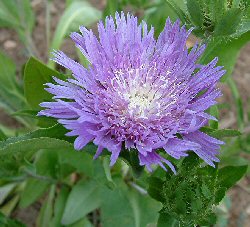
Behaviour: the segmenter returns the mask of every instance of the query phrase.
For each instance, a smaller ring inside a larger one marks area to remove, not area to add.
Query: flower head
[[[167,154],[177,159],[188,155],[187,151],[192,150],[207,163],[212,166],[219,160],[216,156],[222,142],[207,135],[199,130],[203,126],[213,117],[203,111],[216,103],[215,99],[220,96],[220,91],[216,88],[216,84],[225,72],[221,67],[216,67],[217,57],[207,65],[201,65],[196,62],[206,47],[195,45],[190,52],[185,45],[191,30],[186,31],[185,26],[181,27],[178,20],[173,25],[168,18],[165,27],[156,41],[153,28],[149,30],[145,21],[138,25],[137,17],[116,13],[115,19],[108,17],[105,22],[105,26],[101,21],[98,25],[99,39],[89,30],[80,26],[80,34],[72,32],[71,37],[77,46],[90,63],[87,68],[71,59],[61,51],[54,52],[54,61],[72,71],[73,78],[64,81],[54,78],[56,84],[48,83],[46,90],[52,94],[55,101],[40,103],[45,109],[38,114],[57,118],[60,123],[70,130],[67,135],[77,137],[74,143],[75,149],[80,150],[91,141],[98,146],[95,158],[99,156],[104,148],[108,149],[111,153],[111,166],[115,163],[122,149],[122,144],[127,149],[121,152],[128,152],[132,148],[137,149],[140,165],[144,165],[151,171],[151,164],[156,164],[165,169],[164,162],[175,172],[171,163],[157,153],[157,149],[163,148]]]

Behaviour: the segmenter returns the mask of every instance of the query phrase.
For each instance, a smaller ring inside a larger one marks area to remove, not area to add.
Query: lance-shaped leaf
[[[51,69],[41,62],[36,59],[32,57],[28,60],[28,61],[25,66],[24,75],[24,90],[25,96],[29,104],[33,109],[38,110],[42,108],[38,105],[43,101],[50,100],[52,96],[47,92],[43,89],[45,88],[45,83],[52,82],[53,80],[53,76],[60,78],[62,78],[62,75],[56,71]]]
[[[62,223],[65,225],[73,224],[75,222],[81,219],[90,212],[94,210],[100,206],[101,202],[99,195],[98,184],[94,181],[90,181],[84,182],[80,181],[79,183],[74,186],[68,197],[65,208],[62,218]]]

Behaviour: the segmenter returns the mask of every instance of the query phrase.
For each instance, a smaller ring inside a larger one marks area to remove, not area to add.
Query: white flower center
[[[137,95],[131,96],[129,98],[129,106],[128,104],[129,113],[135,115],[142,117],[145,117],[146,115],[147,110],[151,109],[150,108],[151,103],[148,97],[144,95],[140,95],[136,94]]]
[[[126,102],[128,106],[124,111],[124,114],[128,114],[134,118],[142,118],[146,119],[153,115],[160,116],[162,112],[162,106],[167,107],[167,105],[162,100],[163,97],[166,98],[166,89],[169,83],[168,76],[171,72],[167,70],[166,75],[159,75],[156,69],[156,65],[146,69],[143,64],[141,67],[133,69],[118,70],[114,71],[114,77],[111,81],[111,85],[120,97]]]

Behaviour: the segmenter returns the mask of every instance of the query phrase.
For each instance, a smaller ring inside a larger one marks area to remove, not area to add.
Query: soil
[[[250,222],[250,177],[248,176],[241,180],[238,185],[231,189],[229,195],[232,201],[232,206],[230,212],[230,220],[229,227],[237,227],[235,226],[244,227],[248,227]],[[241,96],[243,100],[244,112],[244,118],[246,123],[245,133],[249,133],[249,126],[250,126],[248,117],[250,96],[250,66],[249,68],[250,60],[250,43],[248,43],[241,51],[238,59],[233,73],[233,77],[238,87]],[[233,128],[236,124],[236,112],[234,108],[233,111],[228,113],[223,116],[223,123],[222,127],[229,128]],[[221,100],[230,104],[235,105],[232,96],[227,86],[223,90],[224,100]],[[246,156],[250,161],[250,156]]]
[[[229,217],[229,227],[237,227],[235,226],[245,227],[249,226],[250,220],[250,198],[249,185],[250,181],[249,177],[244,179],[236,186],[230,190],[229,195],[232,202]],[[235,68],[233,73],[233,77],[237,84],[244,104],[245,113],[245,121],[248,122],[247,116],[248,104],[250,100],[250,53],[250,43],[248,43],[241,51]],[[17,66],[17,74],[20,76],[21,69],[23,65],[27,60],[28,56],[23,45],[20,41],[15,31],[7,29],[0,28],[0,49],[9,55],[15,62]],[[45,32],[45,1],[41,0],[32,0],[32,4],[36,17],[36,22],[33,34],[34,46],[36,47],[38,55],[37,56],[40,60],[46,63],[48,60],[48,53]],[[13,216],[21,220],[29,227],[33,227],[40,208],[40,203],[38,202],[28,208],[15,210]],[[65,7],[65,1],[61,0],[52,0],[51,17],[51,30],[54,31],[61,15]],[[223,128],[231,128],[236,127],[236,112],[234,108],[231,110],[225,111],[221,116],[220,126]],[[76,58],[75,49],[73,43],[70,39],[66,39],[60,49],[73,58]],[[230,90],[226,84],[221,85],[224,94],[220,102],[227,103],[231,106],[235,106]],[[12,127],[19,127],[19,125],[11,118],[0,109],[0,123]],[[105,0],[92,0],[91,3],[101,10],[105,5]],[[249,133],[250,123],[245,129]]]

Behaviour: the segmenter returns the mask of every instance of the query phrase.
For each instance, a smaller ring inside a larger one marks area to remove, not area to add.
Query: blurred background
[[[78,31],[79,24],[91,28],[96,32],[96,22],[108,15],[113,15],[115,11],[130,12],[154,26],[157,36],[164,26],[167,16],[174,20],[179,17],[165,0],[127,0],[121,1],[117,0],[91,0],[87,1],[75,0],[0,0],[0,129],[8,136],[13,136],[34,128],[34,123],[21,114],[14,114],[24,108],[27,104],[23,95],[22,80],[24,65],[30,56],[34,56],[41,61],[64,73],[63,69],[55,65],[49,60],[52,49],[60,49],[74,59],[84,63],[84,59],[75,48],[74,43],[68,38],[69,32]],[[235,165],[249,164],[250,156],[250,83],[250,43],[246,42],[242,47],[234,51],[237,60],[232,72],[232,80],[220,85],[224,95],[219,101],[219,116],[220,128],[240,129],[244,135],[235,139],[229,139],[222,151],[222,164]],[[250,220],[250,178],[249,170],[247,175],[230,191],[219,208],[219,226],[249,226]],[[0,193],[0,211],[20,220],[30,226],[34,226],[41,206],[42,198],[27,208],[21,210],[17,205],[18,199],[7,208],[2,205],[3,200]],[[193,34],[186,44],[190,47],[199,39]],[[184,1],[174,1],[179,7],[184,7]],[[229,44],[228,48],[235,48],[235,46]]]

